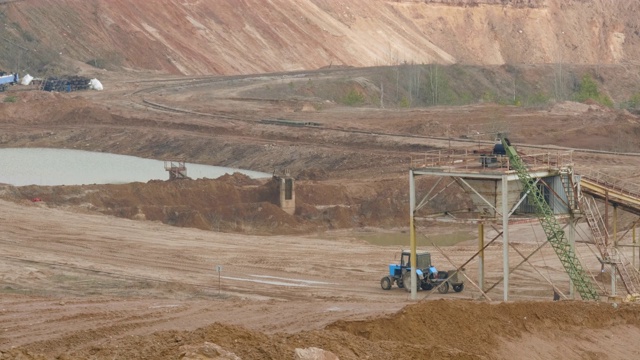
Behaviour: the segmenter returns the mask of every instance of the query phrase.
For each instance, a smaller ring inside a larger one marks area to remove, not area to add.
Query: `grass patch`
[[[15,96],[6,96],[4,100],[5,103],[13,103],[17,102],[17,97]]]
[[[432,246],[432,242],[439,246],[451,246],[461,242],[474,239],[477,235],[474,233],[467,231],[459,231],[448,234],[426,235],[417,234],[416,242],[418,247]],[[409,233],[375,233],[371,234],[365,234],[357,236],[358,239],[365,241],[373,245],[384,246],[404,246],[409,247]]]

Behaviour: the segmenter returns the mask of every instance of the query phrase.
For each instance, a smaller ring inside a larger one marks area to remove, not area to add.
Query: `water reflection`
[[[164,161],[147,159],[130,156],[77,150],[41,148],[9,148],[0,150],[0,182],[17,186],[32,185],[50,185],[113,184],[135,182],[146,182],[153,179],[166,180],[170,176],[164,167]],[[254,171],[186,163],[187,175],[193,179],[202,178],[216,178],[228,173],[240,172],[254,178],[270,177],[270,174]]]

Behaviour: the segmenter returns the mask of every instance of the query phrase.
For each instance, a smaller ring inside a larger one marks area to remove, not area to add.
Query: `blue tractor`
[[[439,271],[432,265],[430,252],[420,252],[416,254],[417,266],[416,273],[418,280],[418,290],[431,290],[436,286],[439,293],[446,294],[451,286],[455,292],[461,292],[464,288],[464,283],[458,279],[457,271],[453,270],[447,271]],[[390,290],[394,283],[400,288],[404,288],[407,291],[411,291],[410,282],[411,284],[411,268],[410,259],[411,253],[407,250],[401,251],[400,264],[389,264],[389,274],[381,279],[380,283],[383,290]]]

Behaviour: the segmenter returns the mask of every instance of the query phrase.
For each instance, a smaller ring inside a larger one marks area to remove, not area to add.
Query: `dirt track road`
[[[399,290],[393,294],[381,291],[377,282],[391,253],[387,249],[356,243],[342,244],[338,241],[296,237],[256,237],[177,228],[161,224],[82,214],[32,205],[24,206],[3,202],[0,211],[3,232],[0,236],[2,285],[3,291],[0,328],[4,328],[2,343],[14,346],[58,337],[85,330],[105,332],[112,336],[174,328],[194,328],[215,322],[233,323],[268,331],[291,331],[325,325],[333,319],[395,311],[408,302],[406,292]],[[216,268],[222,266],[219,288]]]

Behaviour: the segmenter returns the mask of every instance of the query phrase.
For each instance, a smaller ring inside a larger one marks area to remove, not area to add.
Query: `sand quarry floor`
[[[381,290],[380,281],[390,263],[396,262],[403,245],[375,245],[363,240],[361,234],[407,233],[406,220],[388,224],[369,220],[366,227],[339,226],[321,227],[307,219],[305,233],[280,232],[277,227],[222,232],[167,225],[163,219],[146,220],[104,209],[126,205],[114,203],[90,206],[81,201],[46,202],[32,202],[26,193],[4,186],[0,206],[0,358],[11,359],[304,359],[394,359],[399,358],[432,359],[632,359],[640,355],[636,342],[640,337],[640,309],[634,303],[552,301],[553,290],[547,279],[568,295],[568,279],[549,245],[512,273],[508,303],[504,302],[501,282],[484,296],[468,281],[461,293],[420,292],[414,301],[404,289]],[[362,197],[382,182],[398,182],[397,189],[406,188],[409,160],[424,150],[487,147],[487,143],[469,141],[468,135],[508,127],[513,142],[545,147],[562,146],[600,150],[604,152],[575,151],[576,168],[595,168],[631,179],[639,174],[639,157],[609,153],[622,144],[633,151],[638,119],[631,114],[568,102],[545,110],[487,105],[467,107],[399,110],[346,108],[328,103],[321,107],[311,101],[263,99],[245,96],[257,87],[291,81],[284,74],[250,79],[190,79],[168,78],[125,82],[115,77],[103,79],[108,90],[101,93],[52,94],[35,91],[15,92],[18,102],[2,104],[2,147],[63,147],[159,158],[182,154],[197,162],[270,171],[284,166],[306,175],[306,186],[333,186],[337,183],[354,183],[350,193]],[[478,250],[474,239],[440,247],[424,245],[442,270],[460,266]],[[510,238],[520,253],[528,254],[543,243],[544,236],[539,226],[526,223],[512,226]],[[486,249],[486,288],[502,279],[503,247],[498,241]],[[302,119],[323,125],[319,128],[286,127],[259,122],[266,118]],[[599,262],[586,244],[577,245],[585,267],[599,272]],[[449,234],[458,230],[453,226],[419,225],[419,233]],[[474,283],[478,278],[477,261],[471,261],[463,271]],[[388,192],[389,202],[406,201],[406,191]],[[329,205],[307,194],[304,205],[321,208]],[[606,289],[611,280],[607,272],[597,275],[596,283]],[[523,259],[510,248],[510,267],[515,267]],[[145,202],[140,192],[132,191],[128,202]],[[579,237],[589,240],[586,228],[578,226]],[[485,235],[488,241],[498,233],[488,226]],[[621,228],[636,220],[627,213]],[[473,234],[476,227],[463,228]]]

